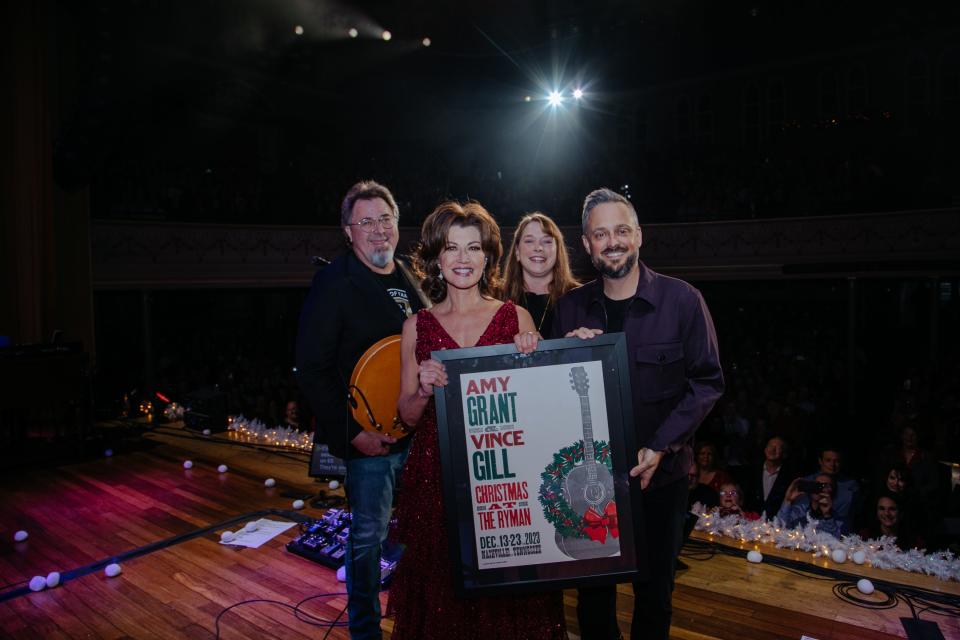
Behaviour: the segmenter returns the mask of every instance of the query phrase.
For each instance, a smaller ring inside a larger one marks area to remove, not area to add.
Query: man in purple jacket
[[[688,283],[653,272],[638,259],[643,236],[631,201],[608,189],[597,189],[585,198],[582,217],[583,243],[601,277],[564,295],[557,304],[552,336],[590,338],[603,333],[624,332],[626,336],[637,442],[642,446],[637,454],[638,463],[630,472],[642,492],[643,510],[634,526],[645,532],[648,578],[634,583],[635,602],[631,638],[668,638],[672,609],[671,605],[675,560],[681,546],[687,496],[687,474],[693,460],[690,443],[695,431],[721,395],[724,387],[716,335],[711,317],[701,294]],[[578,617],[583,640],[609,640],[620,637],[616,621],[616,592],[613,586],[579,590]]]

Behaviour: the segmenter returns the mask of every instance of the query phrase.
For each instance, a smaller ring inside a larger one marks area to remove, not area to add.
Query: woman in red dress
[[[479,204],[441,203],[425,221],[416,260],[422,279],[421,286],[435,304],[404,323],[401,345],[401,390],[397,408],[404,423],[417,427],[404,471],[398,518],[398,537],[407,546],[391,585],[390,602],[395,615],[394,640],[427,640],[433,638],[481,639],[504,638],[552,640],[566,638],[562,598],[559,592],[523,597],[513,596],[458,599],[453,592],[453,572],[447,560],[448,539],[441,493],[439,450],[433,388],[448,384],[443,364],[430,358],[431,351],[514,342],[522,353],[535,350],[538,337],[530,313],[512,303],[499,301],[499,261],[502,251],[499,227],[489,213]]]

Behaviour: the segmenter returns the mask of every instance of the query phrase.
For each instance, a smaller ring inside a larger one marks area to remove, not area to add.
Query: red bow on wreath
[[[591,540],[605,544],[608,530],[613,538],[618,538],[619,534],[616,507],[614,502],[610,501],[605,508],[603,514],[598,511],[592,506],[588,508],[583,517],[585,521],[583,530]]]

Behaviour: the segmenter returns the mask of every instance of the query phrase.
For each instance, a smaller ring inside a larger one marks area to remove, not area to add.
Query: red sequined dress
[[[390,588],[390,606],[396,616],[392,640],[458,639],[530,639],[557,640],[566,638],[561,592],[529,596],[512,596],[459,599],[454,595],[452,574],[448,558],[448,542],[441,491],[439,450],[435,406],[431,397],[417,429],[402,476],[402,488],[398,510],[398,539],[407,546]],[[428,310],[421,310],[417,317],[416,357],[419,362],[429,358],[432,350],[460,348]],[[475,346],[509,343],[518,331],[517,308],[510,302],[505,302],[497,311]]]

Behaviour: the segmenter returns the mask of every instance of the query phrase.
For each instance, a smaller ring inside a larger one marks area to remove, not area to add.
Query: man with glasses
[[[350,250],[317,273],[301,313],[296,352],[297,379],[317,418],[318,441],[324,438],[333,454],[344,459],[347,469],[345,491],[353,518],[345,558],[351,638],[380,638],[380,549],[386,537],[395,488],[408,451],[409,437],[399,441],[387,435],[364,430],[349,414],[347,383],[358,360],[371,345],[387,336],[401,333],[403,321],[424,306],[415,281],[395,254],[398,238],[398,208],[390,190],[374,181],[363,181],[352,186],[341,205],[341,224]]]
[[[632,638],[669,638],[675,562],[682,541],[687,495],[687,473],[694,459],[690,443],[695,431],[724,390],[716,336],[710,314],[700,293],[688,283],[656,273],[638,260],[642,234],[634,207],[628,199],[608,189],[599,189],[586,196],[582,216],[583,243],[601,277],[566,294],[558,301],[552,335],[587,339],[603,333],[622,332],[626,334],[635,429],[639,446],[638,463],[629,473],[637,481],[630,490],[641,491],[643,510],[635,516],[634,529],[644,537],[647,575],[633,584],[635,600],[631,631]],[[610,586],[580,589],[577,610],[583,640],[609,640],[620,637],[616,616],[616,588]]]

